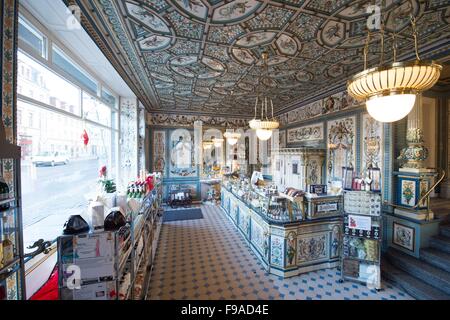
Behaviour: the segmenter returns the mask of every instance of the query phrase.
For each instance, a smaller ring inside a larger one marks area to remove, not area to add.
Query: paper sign
[[[371,229],[371,217],[369,216],[365,216],[349,215],[348,218],[349,220],[348,225],[350,229],[356,229],[370,231]]]

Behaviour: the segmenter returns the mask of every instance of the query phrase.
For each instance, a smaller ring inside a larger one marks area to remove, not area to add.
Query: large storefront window
[[[96,98],[90,95],[83,91],[83,116],[87,119],[100,123],[106,126],[111,126],[111,119],[112,115],[111,112],[111,108],[107,106]]]
[[[81,115],[81,104],[80,97],[81,90],[64,79],[40,64],[21,51],[18,51],[18,94],[51,106],[58,109],[77,115]]]
[[[118,110],[114,109],[115,105],[106,104],[105,97],[88,94],[84,90],[92,91],[90,86],[74,85],[48,66],[44,66],[25,52],[18,51],[18,95],[17,121],[18,127],[17,138],[22,150],[21,174],[24,236],[25,248],[38,239],[52,240],[61,235],[64,223],[70,215],[80,214],[86,218],[86,209],[98,186],[98,171],[101,166],[107,165],[109,177],[116,178],[118,168]],[[110,93],[109,101],[114,102],[115,97]]]

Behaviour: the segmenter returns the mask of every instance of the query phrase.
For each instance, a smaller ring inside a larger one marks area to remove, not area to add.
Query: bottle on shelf
[[[14,246],[12,242],[7,235],[5,238],[2,244],[3,248],[3,263],[4,267],[6,265],[13,260],[14,260]]]
[[[8,185],[0,174],[0,201],[9,199],[10,197],[10,192],[9,187]],[[0,211],[3,211],[9,209],[10,206],[9,203],[4,203],[6,204],[0,204]]]

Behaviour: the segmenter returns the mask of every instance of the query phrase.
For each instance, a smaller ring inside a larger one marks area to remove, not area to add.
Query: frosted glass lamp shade
[[[264,129],[258,129],[257,128],[256,133],[257,136],[260,140],[265,141],[271,138],[272,134],[272,130]]]
[[[414,94],[395,94],[397,95],[392,95],[377,97],[375,97],[366,101],[366,106],[369,114],[376,120],[380,122],[392,122],[400,120],[405,117],[410,113],[414,106],[416,95]]]

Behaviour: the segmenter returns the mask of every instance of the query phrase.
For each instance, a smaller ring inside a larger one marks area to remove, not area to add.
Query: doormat
[[[201,208],[185,208],[187,209],[166,210],[164,211],[163,218],[163,222],[168,222],[186,220],[191,220],[200,219],[204,218],[202,213]]]

